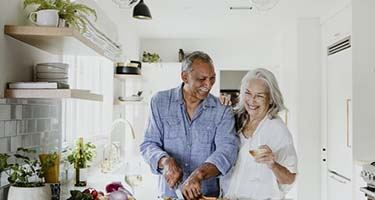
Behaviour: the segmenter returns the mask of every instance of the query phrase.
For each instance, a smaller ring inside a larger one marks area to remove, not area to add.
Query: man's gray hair
[[[199,59],[206,63],[207,63],[213,66],[213,62],[209,55],[201,51],[195,51],[186,56],[182,63],[181,72],[187,72],[192,71],[192,63],[195,61],[193,60]]]
[[[239,102],[234,109],[237,115],[242,117],[248,118],[247,113],[245,107],[245,93],[250,81],[254,79],[259,79],[265,81],[266,84],[269,90],[270,102],[270,107],[268,113],[269,117],[272,119],[277,117],[279,112],[287,109],[286,108],[284,104],[284,102],[283,97],[280,90],[276,79],[273,73],[266,69],[262,68],[259,68],[254,70],[250,70],[243,78],[241,84],[239,99]]]

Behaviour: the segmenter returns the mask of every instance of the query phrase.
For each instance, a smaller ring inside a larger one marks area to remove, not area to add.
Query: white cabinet
[[[351,38],[352,22],[351,24],[352,9],[349,5],[326,21],[322,26],[324,54],[323,59],[323,69],[326,76],[325,89],[326,87],[326,102],[324,102],[326,115],[326,132],[327,168],[323,162],[323,169],[328,169],[327,176],[323,181],[327,181],[327,192],[326,196],[327,200],[351,200],[353,196],[353,150],[352,146],[353,142],[353,122],[352,118],[353,114],[352,104],[353,98],[353,91],[352,44]]]
[[[352,33],[352,18],[351,9],[352,9],[351,5],[347,5],[347,6],[330,18],[325,22],[325,28],[326,26],[325,35],[326,40],[325,45],[329,45],[344,38]]]
[[[327,136],[327,141],[328,169],[336,172],[350,179],[352,175],[352,162],[353,164],[352,155],[352,112],[351,108],[352,92],[352,49],[349,48],[327,57]]]
[[[335,174],[329,173],[328,174],[328,196],[327,200],[352,200],[352,186],[351,181],[349,181],[346,179]]]

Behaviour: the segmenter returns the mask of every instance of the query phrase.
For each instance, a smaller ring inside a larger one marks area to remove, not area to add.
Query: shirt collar
[[[180,103],[180,104],[184,104],[183,93],[182,94],[183,90],[184,83],[183,82],[180,86],[174,89],[173,94],[174,98],[173,99],[174,101]],[[214,97],[210,94],[209,94],[206,99],[203,100],[202,104],[203,108],[211,107],[215,107],[216,106],[215,97]]]

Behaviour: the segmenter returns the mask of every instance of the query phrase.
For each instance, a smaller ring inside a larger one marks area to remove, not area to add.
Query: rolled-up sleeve
[[[163,138],[162,125],[158,110],[157,102],[158,102],[156,94],[151,100],[150,104],[151,108],[144,136],[144,140],[140,146],[140,150],[141,154],[144,159],[150,166],[152,173],[157,174],[162,174],[158,167],[158,163],[161,158],[168,155],[163,149],[163,145],[162,136]]]
[[[224,113],[221,121],[219,122],[216,130],[215,141],[216,150],[209,156],[205,162],[213,164],[217,167],[221,174],[224,175],[228,173],[231,168],[234,164],[237,158],[239,145],[239,140],[235,133],[235,121],[232,112],[228,106]]]

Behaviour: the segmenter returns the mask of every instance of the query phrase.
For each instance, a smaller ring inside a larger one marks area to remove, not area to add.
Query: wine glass
[[[261,170],[264,164],[258,163],[255,160],[255,156],[256,156],[268,150],[262,148],[258,148],[262,145],[260,135],[254,135],[252,140],[249,140],[249,156],[253,157],[254,161],[253,171],[252,171],[254,179],[251,180],[256,181],[260,181],[261,179]]]
[[[143,179],[140,169],[141,169],[141,163],[139,162],[135,162],[131,163],[127,162],[125,165],[125,176],[124,181],[131,187],[133,195],[134,193],[135,195],[135,187],[139,186],[142,183]]]

